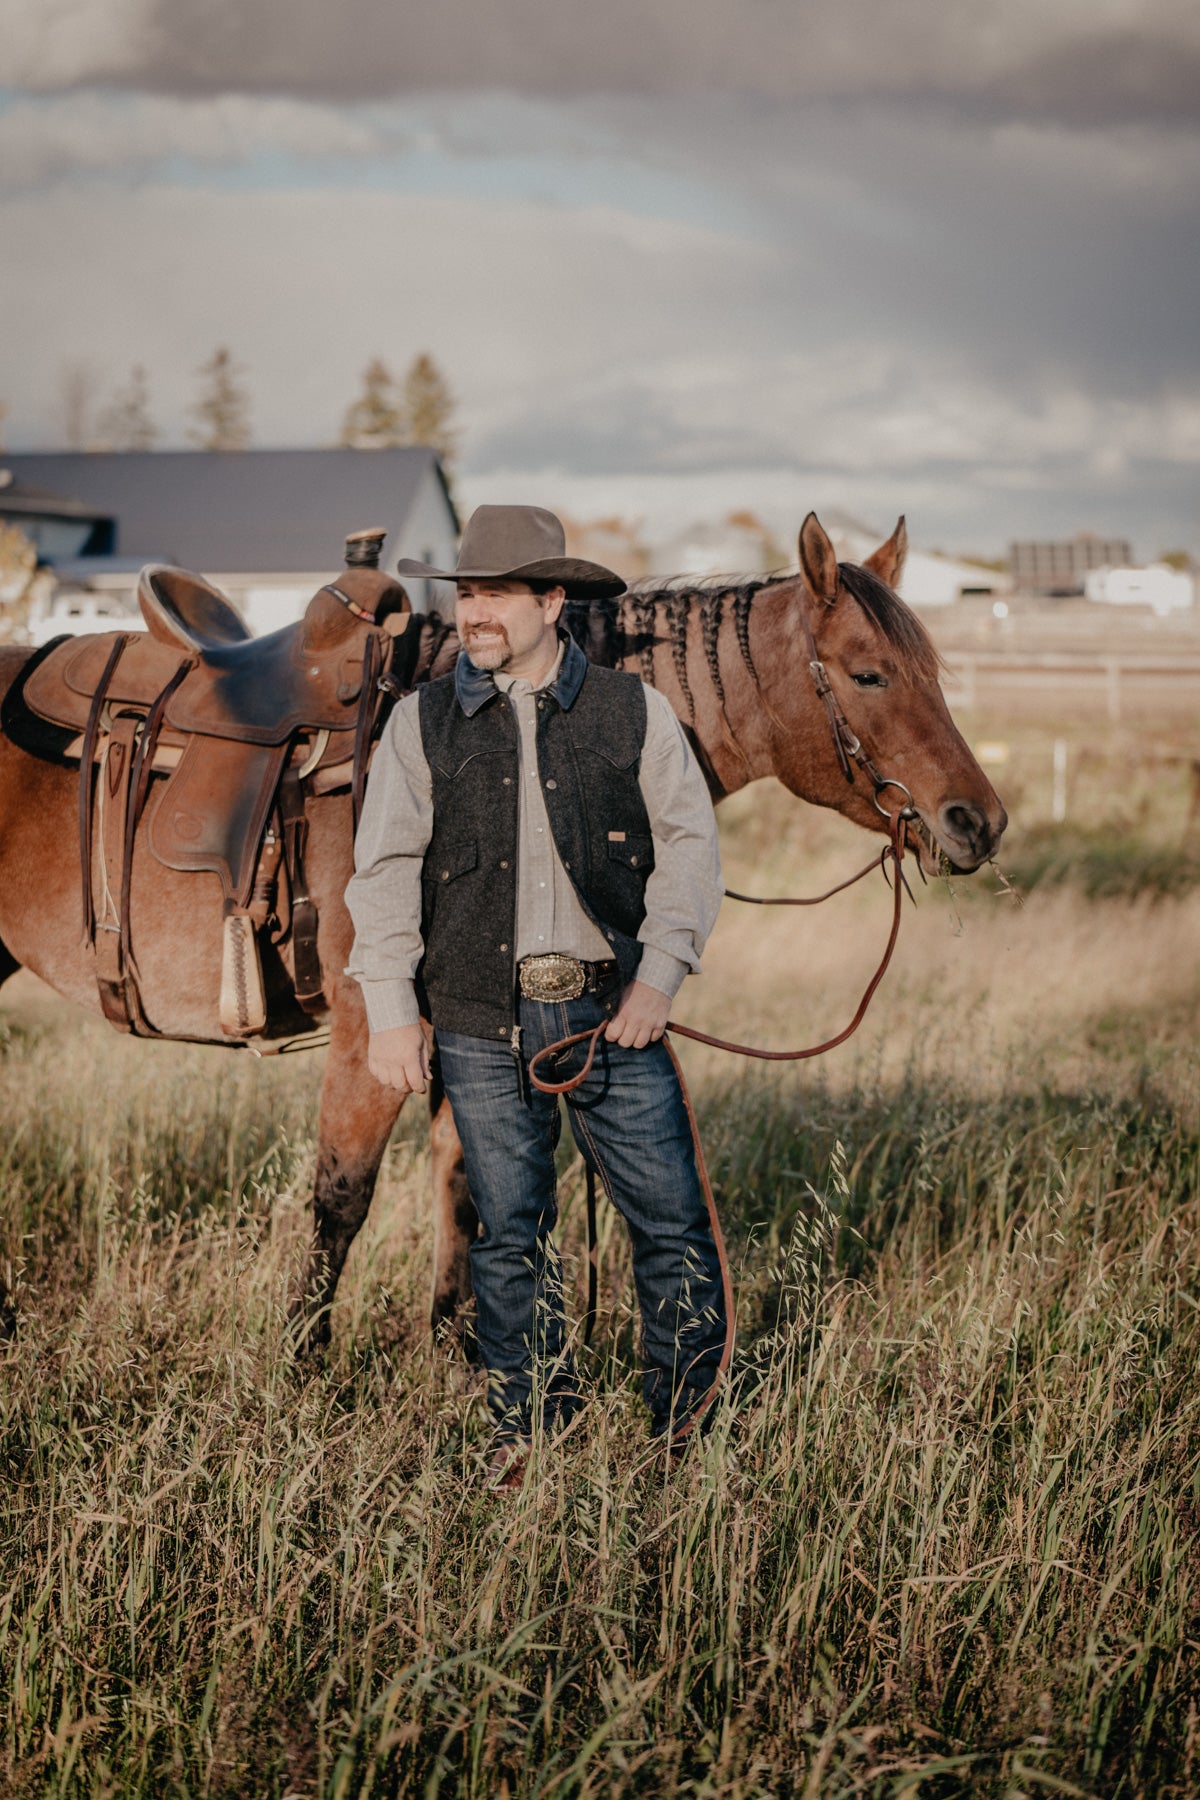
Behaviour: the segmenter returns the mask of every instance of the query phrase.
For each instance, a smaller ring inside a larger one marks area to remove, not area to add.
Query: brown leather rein
[[[663,1030],[739,1056],[773,1062],[796,1062],[817,1057],[841,1045],[858,1029],[893,956],[899,933],[904,891],[909,887],[902,869],[907,825],[918,816],[906,784],[881,774],[851,728],[818,654],[809,621],[801,616],[810,656],[809,671],[826,713],[838,761],[847,782],[853,783],[856,764],[872,784],[875,807],[888,822],[888,843],[880,854],[854,875],[813,897],[769,899],[726,890],[726,897],[748,904],[802,906],[815,905],[852,886],[879,866],[886,878],[891,863],[893,902],[891,926],[883,954],[864,991],[851,1022],[837,1034],[817,1044],[793,1050],[775,1051],[728,1041],[669,1020]],[[720,1265],[727,1323],[722,1355],[712,1387],[684,1423],[671,1432],[671,1445],[681,1445],[699,1429],[719,1394],[732,1359],[735,1337],[734,1297],[728,1257],[690,1095],[673,1047],[663,1042],[678,1077],[693,1142],[697,1168]],[[528,1075],[534,1089],[551,1096],[568,1094],[580,1086],[591,1071],[599,1039],[611,1022],[606,1018],[598,1026],[570,1035],[538,1051],[530,1061]],[[588,1298],[583,1340],[590,1341],[597,1309],[597,1244],[595,1171],[587,1168]],[[584,1041],[589,1047],[581,1070],[557,1083],[536,1073],[539,1064],[562,1055]],[[891,788],[904,795],[904,803],[894,813],[881,802],[880,795]]]

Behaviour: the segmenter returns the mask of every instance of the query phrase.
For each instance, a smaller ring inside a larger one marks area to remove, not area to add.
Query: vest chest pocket
[[[607,843],[608,859],[643,876],[654,867],[654,851],[653,840],[650,834],[629,833],[609,834]]]
[[[457,877],[476,868],[478,859],[477,842],[473,840],[429,850],[423,869],[423,879],[435,889],[451,882]]]

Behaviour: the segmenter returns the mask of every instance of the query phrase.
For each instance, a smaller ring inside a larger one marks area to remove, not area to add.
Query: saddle
[[[157,1035],[141,1002],[129,915],[132,850],[141,828],[151,854],[168,869],[217,873],[224,895],[224,954],[220,1003],[221,1028],[229,1039],[244,1040],[269,1029],[257,935],[270,925],[273,943],[291,937],[295,998],[307,1014],[324,1008],[314,908],[304,878],[305,796],[350,788],[356,825],[372,746],[389,704],[413,683],[421,641],[404,588],[377,569],[384,533],[358,532],[346,539],[346,568],[313,597],[302,620],[260,639],[253,638],[229,601],[202,577],[162,565],[148,565],[139,576],[138,598],[148,631],[69,638],[49,647],[23,683],[22,702],[38,719],[71,735],[61,753],[80,762],[79,821],[85,936],[94,954],[102,1006],[114,1026],[141,1035]]]

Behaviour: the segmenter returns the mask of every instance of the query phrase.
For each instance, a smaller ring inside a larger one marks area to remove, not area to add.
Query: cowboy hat
[[[608,598],[623,593],[626,584],[617,574],[597,563],[565,555],[564,526],[554,514],[540,507],[486,505],[476,508],[464,529],[455,570],[443,570],[413,559],[401,558],[396,567],[401,576],[453,581],[499,579],[527,582],[549,582],[563,587],[571,598]]]

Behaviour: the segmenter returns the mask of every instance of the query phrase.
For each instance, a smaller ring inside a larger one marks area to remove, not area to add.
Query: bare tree
[[[189,434],[199,448],[211,451],[240,451],[247,448],[250,440],[249,395],[243,377],[227,347],[220,346],[199,372],[203,385],[200,398],[190,411],[197,422]]]
[[[460,435],[455,425],[456,402],[449,386],[432,356],[423,352],[415,357],[406,372],[403,395],[405,443],[429,446],[437,452],[448,478],[456,458]]]
[[[159,431],[150,414],[148,383],[145,368],[139,364],[132,367],[128,383],[116,393],[98,419],[98,436],[105,448],[121,451],[144,451],[152,449],[159,436]]]
[[[59,405],[66,448],[75,451],[85,451],[93,448],[92,415],[99,388],[99,377],[94,363],[87,358],[73,358],[61,364],[58,377]]]
[[[403,404],[395,381],[385,362],[378,357],[371,360],[364,371],[362,392],[346,411],[339,440],[341,446],[359,449],[391,448],[408,442]]]

